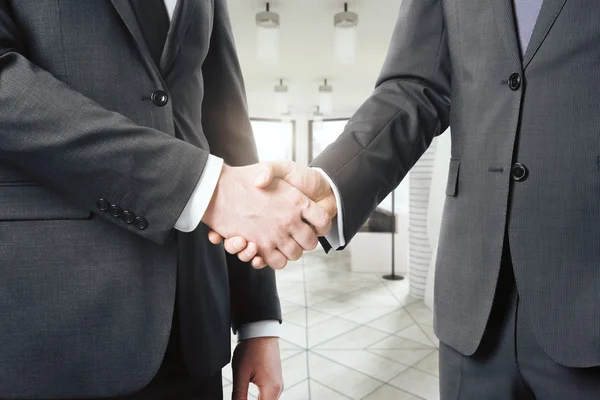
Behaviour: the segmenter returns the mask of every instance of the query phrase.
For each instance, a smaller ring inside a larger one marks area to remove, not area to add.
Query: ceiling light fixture
[[[328,79],[324,79],[324,84],[319,86],[319,105],[320,109],[323,114],[331,114],[333,110],[333,87],[328,84]]]
[[[344,3],[344,11],[336,14],[334,17],[335,37],[335,57],[338,62],[347,65],[354,63],[356,50],[356,32],[358,24],[358,16],[356,13],[348,11],[348,3]]]
[[[316,130],[321,130],[323,129],[323,125],[324,115],[320,110],[320,106],[316,106],[316,109],[313,114],[313,129]]]
[[[270,11],[270,3],[266,2],[266,11],[260,12],[256,14],[257,35],[257,56],[258,60],[268,64],[276,64],[279,59],[279,37],[280,17],[278,13]]]
[[[284,114],[289,111],[288,106],[288,86],[283,84],[283,79],[280,79],[279,84],[274,87],[275,97],[275,109],[277,114]]]

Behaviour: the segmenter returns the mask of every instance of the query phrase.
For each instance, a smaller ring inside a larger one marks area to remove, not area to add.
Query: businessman
[[[452,150],[437,260],[434,317],[434,329],[440,340],[440,386],[442,399],[505,400],[591,400],[600,398],[600,105],[600,4],[596,1],[552,0],[404,0],[391,46],[374,92],[350,120],[341,136],[313,162],[314,170],[284,162],[271,166],[269,175],[283,177],[335,214],[341,241],[329,244],[339,249],[349,242],[380,201],[398,185],[435,137],[451,126]],[[264,265],[260,251],[242,250],[239,258],[248,259],[256,254],[255,267]],[[230,237],[226,248],[235,254],[245,246]]]
[[[317,245],[317,236],[329,230],[329,216],[295,188],[280,179],[263,191],[253,185],[261,165],[242,167],[258,160],[247,113],[243,84],[234,45],[225,0],[122,0],[100,1],[0,0],[0,399],[222,399],[221,369],[230,359],[230,324],[240,339],[233,358],[234,399],[246,399],[249,381],[258,384],[262,400],[277,400],[283,387],[277,335],[281,316],[273,271],[258,271],[232,257],[227,260],[222,246],[213,246],[206,238],[209,226],[226,235],[239,235],[251,239],[268,263],[277,268]]]

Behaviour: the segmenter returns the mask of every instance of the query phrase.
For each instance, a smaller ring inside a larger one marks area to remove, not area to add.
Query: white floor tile
[[[306,400],[310,399],[309,391],[309,387],[308,380],[305,380],[295,385],[290,387],[289,388],[286,382],[286,388],[281,396],[281,400]],[[227,400],[229,399],[225,398]]]
[[[300,326],[290,323],[286,322],[284,317],[284,320],[280,328],[280,338],[297,346],[302,348],[306,348],[306,329]]]
[[[366,375],[384,382],[387,382],[408,368],[408,366],[395,362],[375,354],[362,350],[318,350],[316,349],[311,351],[330,360],[334,361]]]
[[[405,310],[413,317],[415,321],[421,325],[433,326],[433,314],[431,310],[422,302],[424,301],[419,301],[409,305],[405,307]]]
[[[334,299],[336,301],[349,303],[357,306],[368,307],[392,307],[397,308],[401,306],[401,304],[391,292],[383,284],[379,283],[377,285],[356,291]]]
[[[426,400],[439,400],[440,397],[439,392],[439,382],[438,378],[429,374],[411,368],[402,373],[390,382],[390,385],[394,386],[400,389],[423,398]]]
[[[317,324],[321,323],[334,317],[333,316],[318,311],[310,308],[306,309],[303,308],[285,316],[285,321],[290,322],[294,324],[302,327],[313,326]]]
[[[298,346],[289,342],[282,338],[281,337],[279,341],[280,349],[283,350],[305,350],[305,346]]]
[[[385,350],[368,350],[373,353],[389,359],[396,362],[403,364],[407,366],[411,366],[415,364],[423,359],[429,355],[435,350],[428,349],[400,350],[389,349]]]
[[[306,300],[304,291],[292,293],[285,293],[280,291],[280,299],[302,306],[306,306]]]
[[[406,392],[400,390],[396,388],[389,385],[386,385],[367,396],[362,400],[418,400],[420,399]]]
[[[284,297],[289,294],[301,293],[304,292],[304,285],[302,281],[298,282],[290,281],[286,282],[284,281],[282,282],[278,282],[277,287],[278,285],[278,290],[280,297]]]
[[[276,278],[278,282],[302,282],[304,279],[304,272],[302,266],[293,265],[289,265],[282,270],[276,271]]]
[[[389,334],[364,326],[359,327],[313,347],[320,349],[364,349],[376,343],[389,336]]]
[[[400,331],[396,335],[431,347],[435,347],[435,344],[433,342],[425,332],[423,328],[417,324],[415,324]]]
[[[366,324],[377,319],[394,312],[397,310],[397,307],[360,307],[356,309],[339,315],[340,318],[347,319],[354,322],[361,324]]]
[[[282,364],[284,383],[285,387],[291,387],[307,379],[308,375],[307,352],[302,352],[302,353],[292,357],[283,361]]]
[[[311,348],[319,344],[323,343],[358,327],[359,325],[349,321],[338,318],[332,318],[324,322],[308,328],[308,346]]]
[[[332,389],[353,399],[359,400],[383,384],[372,378],[313,353],[309,353],[309,364],[311,379],[316,381]]]
[[[280,302],[283,316],[287,315],[287,314],[298,310],[302,308],[303,308],[303,306],[299,304],[293,303],[284,299],[280,299]]]
[[[334,300],[330,300],[323,302],[312,305],[310,308],[335,316],[346,313],[350,311],[355,310],[359,306],[349,303],[347,303]]]
[[[337,392],[330,388],[323,385],[316,381],[312,380],[310,382],[310,400],[347,400],[351,398],[346,396],[345,396]]]
[[[297,355],[305,351],[306,350],[293,350],[281,349],[280,351],[280,355],[282,360],[285,360],[292,357]]]
[[[428,356],[413,366],[413,368],[417,369],[422,371],[439,377],[439,351],[436,350]]]
[[[435,346],[435,347],[439,349],[439,340],[435,334],[432,326],[425,325],[421,325],[422,329]]]
[[[368,349],[373,353],[397,362],[410,366],[415,364],[431,354],[435,350],[432,348],[410,340],[395,336],[391,336],[377,343]]]
[[[391,334],[396,333],[414,324],[414,321],[408,313],[403,309],[397,309],[395,311],[375,320],[368,323],[367,325],[374,328]]]

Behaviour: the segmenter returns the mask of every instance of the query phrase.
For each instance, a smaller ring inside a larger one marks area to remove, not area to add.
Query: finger
[[[255,186],[259,188],[263,188],[269,185],[274,178],[282,178],[288,174],[293,170],[295,164],[293,162],[286,160],[280,160],[282,161],[277,161],[265,163],[265,168],[259,174],[255,182]]]
[[[278,250],[272,250],[263,255],[264,262],[273,269],[278,270],[285,268],[287,264],[288,259]]]
[[[239,236],[237,236],[225,240],[225,244],[224,246],[226,251],[232,255],[236,255],[247,247],[247,241],[243,238]]]
[[[243,262],[250,262],[256,255],[258,250],[256,244],[252,242],[248,242],[247,247],[238,253],[238,258]]]
[[[251,263],[252,267],[256,269],[261,269],[267,266],[267,265],[263,258],[259,256],[256,257],[255,256]]]
[[[318,236],[324,236],[330,232],[331,228],[331,219],[329,214],[315,203],[311,201],[302,211],[302,218],[311,225]]]
[[[252,372],[251,368],[245,368],[241,367],[239,368],[234,368],[233,384],[232,393],[232,400],[248,400],[249,385],[252,378]]]
[[[210,242],[216,245],[220,243],[222,243],[221,242],[223,238],[216,232],[211,230],[210,232],[209,230],[208,237]]]
[[[249,384],[249,376],[247,382],[243,383],[237,381],[233,383],[232,396],[232,400],[248,400]]]
[[[317,247],[318,243],[318,237],[316,233],[311,226],[304,222],[300,222],[291,233],[291,236],[298,245],[305,251],[312,251]]]
[[[284,255],[286,259],[292,261],[296,261],[301,258],[303,252],[303,248],[289,235],[282,243],[278,244],[278,250]]]
[[[262,400],[278,400],[281,394],[281,387],[276,385],[270,385],[268,386],[258,387],[259,391],[259,399]]]

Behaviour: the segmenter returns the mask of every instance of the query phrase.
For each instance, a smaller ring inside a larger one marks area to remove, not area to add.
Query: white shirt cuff
[[[335,197],[336,201],[337,212],[336,216],[332,220],[332,226],[329,234],[326,235],[325,238],[329,243],[333,249],[338,249],[346,244],[344,236],[343,223],[343,216],[341,198],[339,191],[337,187],[333,181],[322,169],[314,167],[314,169],[321,173],[325,179],[329,182]]]
[[[265,320],[251,323],[244,324],[239,327],[238,332],[238,341],[254,338],[263,337],[280,337],[280,325],[279,321],[275,320]]]
[[[210,154],[197,185],[175,225],[175,229],[184,232],[192,232],[198,227],[207,208],[211,200],[222,170],[223,164],[223,159]]]

